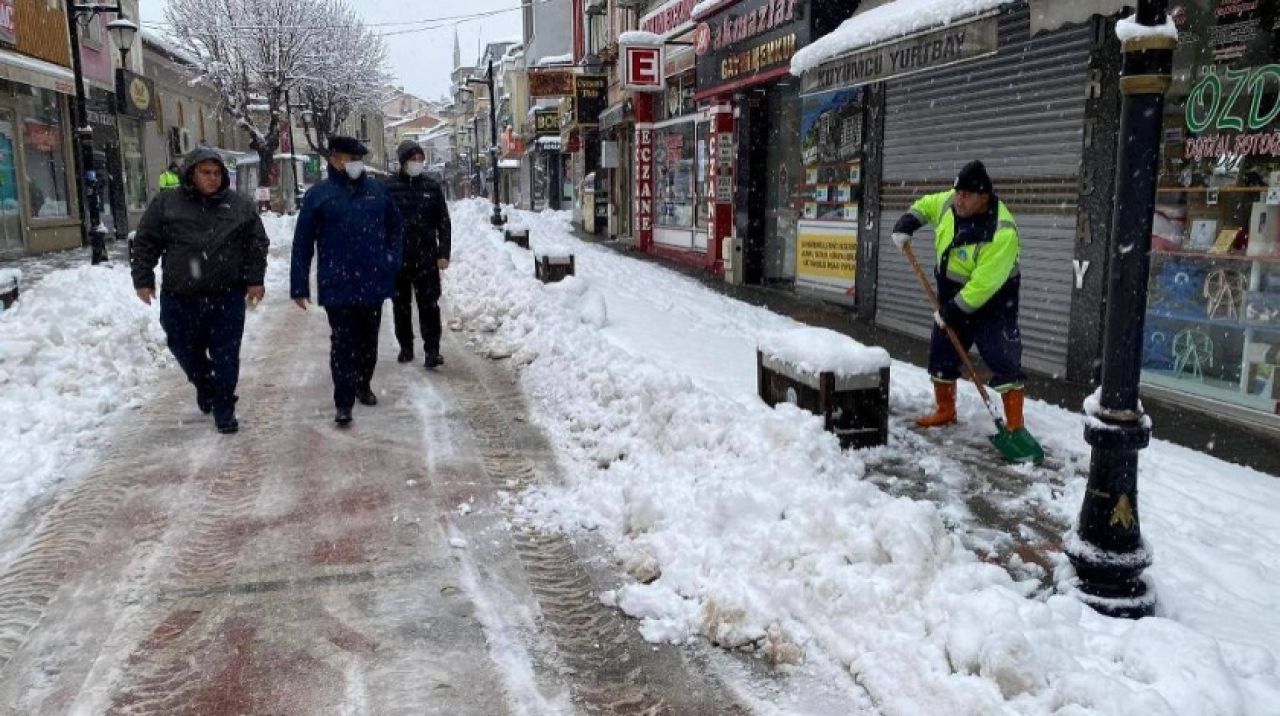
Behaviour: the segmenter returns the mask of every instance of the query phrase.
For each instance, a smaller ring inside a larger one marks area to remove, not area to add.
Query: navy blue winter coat
[[[292,251],[291,298],[310,298],[310,271],[313,255],[318,254],[318,304],[326,306],[378,305],[393,296],[396,277],[401,265],[403,249],[403,224],[398,211],[381,183],[366,174],[354,181],[329,166],[329,178],[308,190],[296,224]]]

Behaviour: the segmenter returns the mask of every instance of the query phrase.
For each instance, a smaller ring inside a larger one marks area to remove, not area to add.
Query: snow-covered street
[[[249,315],[240,392],[241,434],[215,434],[166,352],[157,309],[137,302],[123,267],[53,270],[0,321],[0,564],[0,710],[7,713],[876,714],[1268,714],[1280,698],[1280,480],[1157,440],[1141,454],[1142,521],[1156,561],[1148,572],[1159,597],[1157,616],[1133,622],[1101,617],[1072,597],[1061,541],[1081,502],[1089,457],[1080,414],[1029,401],[1027,422],[1054,458],[1049,467],[995,468],[976,449],[991,424],[970,385],[961,388],[961,426],[926,435],[909,428],[909,418],[931,405],[929,378],[919,367],[893,362],[889,446],[844,452],[818,418],[788,404],[769,409],[756,395],[756,348],[803,327],[792,320],[720,295],[672,271],[573,238],[567,213],[508,213],[531,231],[532,251],[503,243],[482,200],[453,203],[454,263],[444,276],[445,366],[435,373],[395,362],[389,315],[384,319],[375,408],[358,408],[351,432],[333,429],[324,313],[297,311],[285,296],[291,218],[271,217],[267,300]],[[535,253],[573,253],[577,276],[549,285],[533,278]]]

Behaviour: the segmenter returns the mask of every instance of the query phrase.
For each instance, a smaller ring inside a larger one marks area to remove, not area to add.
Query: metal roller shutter
[[[970,159],[982,159],[992,176],[998,194],[1016,216],[1021,237],[1021,322],[1025,367],[1057,375],[1064,371],[1071,303],[1073,246],[1078,202],[1078,176],[1082,153],[1087,69],[1091,40],[1087,24],[1029,39],[1028,14],[1025,9],[1000,18],[1000,50],[995,56],[888,83],[884,142],[876,322],[888,328],[927,338],[931,325],[930,312],[913,273],[890,240],[893,224],[918,195],[947,189],[959,168]],[[931,266],[934,260],[932,231],[919,231],[913,245],[923,265]]]

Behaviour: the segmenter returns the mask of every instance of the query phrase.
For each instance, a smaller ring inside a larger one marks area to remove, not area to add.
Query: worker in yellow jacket
[[[935,273],[940,309],[935,315],[929,355],[929,371],[934,384],[936,411],[915,421],[921,427],[938,427],[956,422],[956,381],[961,375],[962,363],[941,327],[950,325],[966,349],[976,344],[982,358],[994,373],[989,385],[1002,396],[1007,427],[1012,431],[1023,427],[1024,377],[1021,367],[1022,346],[1018,321],[1020,279],[1018,265],[1020,243],[1014,216],[993,191],[991,179],[981,161],[972,161],[960,170],[952,190],[922,197],[895,224],[892,240],[900,250],[909,243],[915,231],[927,224],[934,228],[936,257]]]
[[[160,190],[175,189],[179,187],[181,183],[177,162],[171,162],[167,170],[160,175],[158,179],[158,186]]]

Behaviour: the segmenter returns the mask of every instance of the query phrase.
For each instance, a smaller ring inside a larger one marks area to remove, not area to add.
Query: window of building
[[[1143,381],[1158,386],[1276,414],[1280,405],[1280,57],[1277,53],[1277,9],[1273,3],[1230,3],[1217,0],[1185,0],[1172,13],[1181,33],[1174,59],[1173,85],[1166,98],[1157,206],[1153,223],[1149,303],[1144,330]]]
[[[698,196],[695,161],[697,157],[695,142],[695,124],[689,121],[654,130],[654,151],[655,187],[657,207],[657,224],[665,226],[688,228],[694,227]]]
[[[62,218],[70,215],[69,185],[67,172],[62,107],[56,93],[40,88],[30,88],[29,93],[21,94],[18,99],[22,134],[23,154],[31,217],[36,218]]]
[[[121,151],[125,182],[127,204],[130,211],[144,211],[148,202],[145,158],[142,151],[142,132],[141,125],[138,121],[123,117],[120,120]]]

